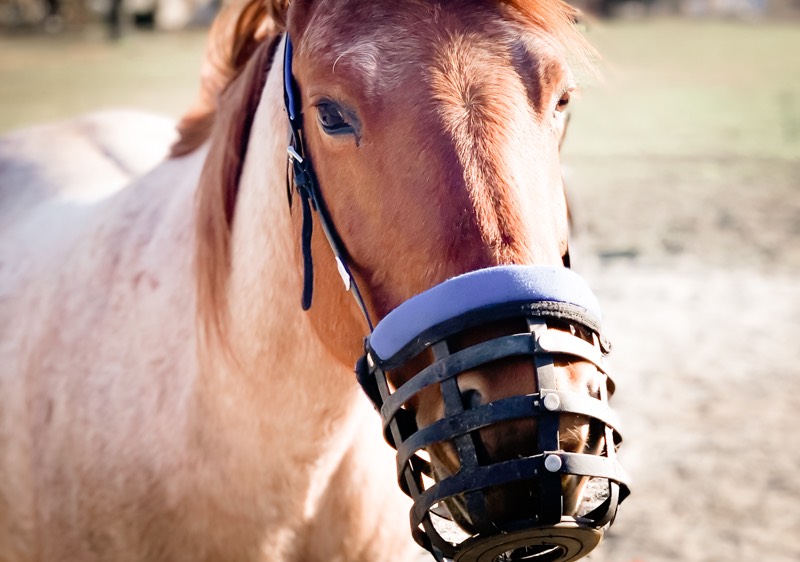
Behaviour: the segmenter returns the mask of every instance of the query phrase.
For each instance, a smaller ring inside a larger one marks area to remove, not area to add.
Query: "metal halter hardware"
[[[590,361],[604,374],[603,356],[609,348],[600,335],[598,306],[586,284],[569,269],[538,266],[506,266],[480,270],[451,279],[401,304],[374,327],[349,266],[346,250],[332,223],[304,144],[299,90],[292,73],[292,43],[286,34],[284,61],[284,99],[291,130],[288,152],[287,194],[290,204],[296,191],[302,206],[302,249],[304,261],[303,309],[310,308],[313,288],[313,265],[311,257],[312,211],[316,211],[344,282],[368,322],[370,334],[365,340],[365,353],[355,366],[358,381],[381,415],[386,441],[397,450],[397,470],[399,487],[412,498],[411,531],[416,541],[440,561],[473,562],[502,562],[516,560],[567,562],[584,556],[598,544],[606,527],[614,520],[618,504],[629,494],[627,480],[614,455],[621,440],[618,421],[606,402],[613,384],[607,376],[598,398],[557,389],[554,367],[558,359]],[[536,393],[509,397],[468,409],[464,406],[457,379],[461,373],[510,357],[528,357],[533,365]],[[524,419],[537,420],[537,455],[491,463],[478,454],[479,431],[499,423]],[[492,521],[486,507],[486,493],[495,487],[523,482],[538,492],[538,508],[520,521]],[[594,431],[602,436],[603,450],[600,455],[565,452],[560,446],[559,420],[562,415],[585,415]],[[562,475],[587,476],[605,484],[605,498],[576,517],[564,514]],[[464,331],[502,320],[524,321],[526,331],[495,338],[452,352],[448,340]],[[443,418],[421,429],[407,405],[422,389],[439,387],[446,411]],[[422,451],[436,443],[449,443],[456,451],[461,465],[457,472],[433,483],[433,466]],[[462,498],[469,513],[469,538],[457,542],[444,537],[437,521],[453,520],[446,507],[453,498]],[[397,389],[392,389],[386,375],[424,352],[430,352],[434,360]],[[591,334],[589,342],[575,333]]]

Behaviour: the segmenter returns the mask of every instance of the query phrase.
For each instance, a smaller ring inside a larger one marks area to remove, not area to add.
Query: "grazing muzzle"
[[[621,440],[616,419],[606,402],[611,385],[601,361],[607,349],[599,331],[599,308],[593,295],[581,278],[568,269],[544,266],[498,266],[457,276],[408,300],[386,316],[374,329],[365,303],[349,267],[348,255],[331,219],[305,146],[299,88],[292,74],[292,44],[287,35],[284,54],[284,99],[291,132],[288,153],[287,191],[290,207],[295,193],[302,205],[303,309],[311,307],[313,287],[313,265],[311,257],[312,215],[316,212],[325,237],[329,243],[347,291],[351,292],[371,331],[365,342],[365,353],[356,366],[358,380],[382,416],[386,440],[396,449],[399,486],[414,500],[410,524],[415,540],[439,560],[452,559],[458,562],[503,562],[510,561],[567,562],[584,556],[596,546],[628,491],[623,472],[614,455]],[[534,370],[533,392],[476,404],[459,388],[458,375],[507,360],[518,361],[528,357]],[[482,447],[481,431],[504,431],[503,423],[537,422],[532,453],[507,460],[493,460]],[[589,361],[604,375],[598,398],[556,388],[555,361]],[[559,437],[560,420],[587,418],[591,432],[600,442],[599,454],[566,452]],[[441,394],[445,415],[420,429],[411,405],[420,393],[437,388]],[[525,331],[488,339],[461,349],[449,345],[469,331],[479,331],[497,321],[526,326]],[[586,501],[575,510],[565,509],[570,479],[592,478],[589,488],[595,497],[593,506]],[[386,376],[393,370],[410,370],[421,354],[432,354],[434,359],[394,390]],[[449,448],[457,454],[459,466],[455,474],[434,473],[434,451]],[[519,489],[524,495],[510,511],[514,517],[497,517],[487,499],[507,501]]]
[[[609,348],[600,335],[598,301],[580,277],[569,269],[546,266],[498,266],[457,276],[410,299],[388,314],[365,341],[365,353],[356,366],[358,380],[382,416],[385,438],[397,451],[397,471],[400,488],[414,500],[410,523],[415,540],[439,560],[452,559],[459,562],[497,562],[530,560],[549,562],[577,560],[593,549],[616,514],[617,506],[629,493],[624,472],[614,456],[621,439],[617,420],[607,402],[613,384],[605,372],[603,356]],[[511,358],[528,358],[533,368],[535,392],[498,399],[484,404],[471,404],[458,382],[458,375]],[[492,461],[486,456],[479,433],[518,420],[535,420],[534,454],[508,460]],[[556,388],[555,362],[588,361],[603,375],[598,398]],[[598,455],[564,451],[558,432],[563,416],[582,416],[599,442]],[[449,343],[465,332],[500,321],[516,322],[527,329],[476,343],[453,351]],[[411,405],[422,391],[438,387],[444,406],[443,417],[420,428]],[[499,490],[523,490],[524,516],[515,508],[513,520],[497,517],[487,506],[487,499]],[[459,467],[453,475],[442,475],[432,464],[433,450],[450,447],[458,455]],[[591,479],[585,496],[574,512],[565,513],[569,477]],[[395,389],[386,374],[405,368],[424,352],[433,357]],[[454,517],[456,504],[461,513]]]

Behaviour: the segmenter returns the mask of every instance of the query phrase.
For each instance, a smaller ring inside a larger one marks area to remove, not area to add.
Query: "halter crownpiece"
[[[595,297],[580,276],[564,267],[510,265],[477,270],[446,281],[406,301],[382,319],[374,329],[362,297],[349,268],[346,250],[332,223],[304,144],[299,90],[292,74],[292,45],[286,35],[284,63],[284,98],[291,131],[288,155],[287,187],[290,204],[294,193],[298,193],[303,210],[302,249],[304,260],[303,309],[310,308],[314,280],[310,246],[314,210],[333,252],[346,289],[352,293],[370,328],[363,355],[355,367],[358,381],[381,415],[385,438],[397,451],[397,475],[400,488],[414,500],[410,516],[412,536],[440,562],[509,562],[513,561],[568,562],[585,556],[597,545],[616,514],[618,505],[629,493],[626,476],[615,457],[620,441],[619,424],[607,401],[614,384],[607,375],[603,357],[610,347],[600,334],[600,309]],[[528,358],[533,368],[535,392],[467,406],[458,379],[460,374],[509,358]],[[535,453],[519,458],[492,462],[482,451],[480,431],[519,419],[536,421]],[[605,375],[597,398],[557,388],[556,361],[587,361]],[[592,434],[598,437],[603,447],[598,455],[564,451],[559,434],[559,421],[564,415],[586,417]],[[489,494],[515,485],[535,501],[523,498],[526,514],[518,520],[496,520],[486,505]],[[444,404],[444,417],[420,428],[409,405],[421,391],[438,388]],[[514,333],[491,338],[461,349],[450,344],[465,332],[500,321],[525,327]],[[568,476],[590,478],[589,491],[576,511],[565,512],[565,481]],[[429,452],[432,447],[450,447],[457,455],[460,467],[451,475],[436,474]],[[409,369],[423,353],[433,357],[400,386],[393,389],[386,375],[396,369]]]

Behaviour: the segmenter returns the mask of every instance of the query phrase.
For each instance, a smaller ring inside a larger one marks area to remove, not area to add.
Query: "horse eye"
[[[352,126],[348,122],[339,108],[333,102],[322,102],[316,105],[319,123],[325,132],[330,135],[346,134],[354,132]]]
[[[570,92],[568,91],[562,95],[557,104],[556,111],[563,112],[566,108],[569,103],[570,99]]]

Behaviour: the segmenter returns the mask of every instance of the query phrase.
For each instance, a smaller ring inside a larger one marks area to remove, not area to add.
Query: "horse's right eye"
[[[326,101],[316,105],[317,110],[318,120],[323,130],[330,135],[348,134],[354,132],[352,125],[347,120],[344,115],[342,110],[334,103]]]
[[[557,103],[556,110],[557,111],[561,112],[565,111],[569,103],[570,99],[570,91],[566,91],[560,98]]]

